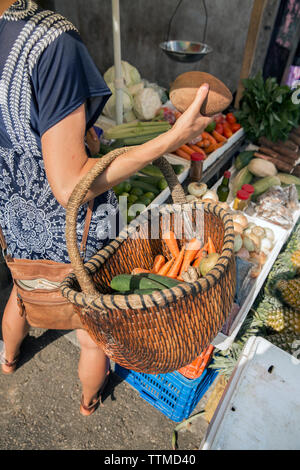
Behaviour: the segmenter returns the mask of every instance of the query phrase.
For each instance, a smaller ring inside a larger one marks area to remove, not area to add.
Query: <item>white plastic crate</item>
[[[201,445],[201,450],[300,450],[300,361],[295,357],[273,345],[265,339],[260,337],[251,337],[247,342],[241,355],[239,361],[223,394]],[[298,356],[300,352],[300,345],[298,345]],[[295,355],[297,349],[295,344]]]

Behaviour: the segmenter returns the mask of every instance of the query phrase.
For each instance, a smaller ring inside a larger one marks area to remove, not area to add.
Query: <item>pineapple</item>
[[[284,301],[286,303],[291,307],[300,310],[300,277],[287,281],[285,280],[279,280],[276,284],[277,289],[279,290]]]
[[[300,272],[300,249],[293,253],[291,257],[291,261],[294,267],[296,267],[298,272]]]
[[[272,335],[266,337],[266,339],[276,346],[291,354],[295,353],[295,351],[298,347],[299,350],[300,338],[300,334],[292,333],[293,332],[288,332],[286,333],[279,333]]]
[[[300,334],[300,311],[295,310],[287,307],[281,307],[283,308],[272,309],[268,314],[266,322],[266,325],[270,327],[274,330],[278,332],[285,332],[289,331]]]

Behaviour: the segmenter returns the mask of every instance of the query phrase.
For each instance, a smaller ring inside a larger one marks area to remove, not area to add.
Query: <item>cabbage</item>
[[[142,120],[150,120],[154,118],[158,110],[162,104],[158,93],[152,88],[144,88],[137,93],[134,97],[133,101],[134,101],[133,109],[137,117]]]
[[[107,84],[110,89],[112,93],[112,95],[107,102],[103,110],[103,114],[110,118],[114,120],[116,120],[116,99],[115,88],[113,83],[109,83]],[[123,114],[126,114],[132,111],[133,105],[133,99],[127,88],[124,85],[123,90]]]
[[[141,77],[137,69],[126,61],[121,61],[122,69],[122,75],[126,87],[131,87],[129,86],[135,85],[141,82]],[[104,75],[104,79],[106,83],[114,83],[115,77],[115,66],[112,66],[106,71]]]

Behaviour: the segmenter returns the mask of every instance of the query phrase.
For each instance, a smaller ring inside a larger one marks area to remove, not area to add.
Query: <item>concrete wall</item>
[[[166,87],[180,73],[190,70],[201,70],[209,72],[217,76],[229,86],[233,92],[237,88],[253,0],[210,0],[206,2],[209,16],[206,42],[213,47],[214,51],[200,62],[193,64],[180,64],[172,61],[159,50],[159,43],[165,39],[169,20],[174,9],[177,4],[176,0],[120,0],[120,4],[122,43],[122,57],[137,67],[143,77],[160,84]],[[113,62],[113,49],[111,19],[111,0],[55,0],[55,9],[68,18],[77,26],[92,56],[101,72],[105,71]],[[173,21],[170,38],[202,41],[204,28],[204,12],[202,2],[198,0],[183,0]],[[279,0],[270,0],[262,31],[260,54],[262,56],[257,64],[258,68],[262,67],[263,61]]]

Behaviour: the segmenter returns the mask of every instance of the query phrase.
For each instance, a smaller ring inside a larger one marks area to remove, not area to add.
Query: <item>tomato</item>
[[[231,125],[231,129],[233,133],[237,132],[241,127],[241,124],[237,123],[235,123]]]
[[[224,131],[223,134],[226,138],[230,138],[233,134],[233,133],[229,127],[224,127]]]
[[[223,135],[224,128],[222,124],[220,123],[219,122],[216,126],[215,130],[220,134]]]
[[[214,117],[214,120],[217,124],[222,123],[226,120],[225,119],[223,115],[222,114],[218,114],[218,115]]]
[[[233,113],[228,113],[226,116],[226,120],[229,124],[233,124],[237,122],[237,121]]]

